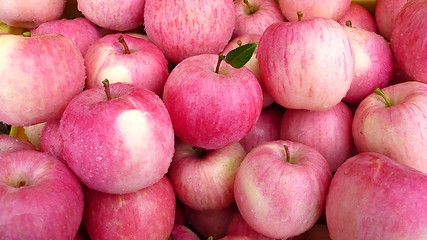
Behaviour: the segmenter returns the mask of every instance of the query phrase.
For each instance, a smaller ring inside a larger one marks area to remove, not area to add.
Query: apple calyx
[[[118,41],[122,44],[124,49],[123,53],[125,54],[129,54],[131,53],[127,44],[125,40],[124,39],[123,35],[119,35],[117,39],[118,39]]]
[[[256,12],[258,9],[250,4],[248,0],[243,0],[243,1],[247,6],[249,11],[248,14],[252,14]]]
[[[303,11],[298,11],[297,13],[298,17],[298,21],[301,21],[303,17]]]
[[[23,32],[23,36],[26,37],[31,37],[31,33],[27,31],[28,32]]]
[[[195,154],[198,158],[202,158],[207,154],[208,150],[201,148],[197,147],[193,147],[193,149],[195,153]]]
[[[374,93],[375,93],[381,96],[384,100],[386,104],[386,107],[391,107],[393,105],[390,100],[380,88],[376,88],[374,91]]]
[[[349,20],[345,22],[345,25],[348,27],[352,27],[352,24],[350,20]]]
[[[104,86],[106,95],[107,96],[107,100],[108,100],[112,99],[109,85],[109,81],[108,79],[104,79],[102,82]]]
[[[218,74],[219,72],[220,65],[223,60],[230,65],[235,68],[238,69],[244,66],[251,58],[254,52],[258,45],[256,42],[250,43],[243,45],[241,45],[241,40],[240,42],[240,46],[232,50],[225,56],[224,54],[220,53],[219,56],[215,72],[216,73]]]
[[[206,239],[209,240],[214,240],[213,236],[210,236]]]

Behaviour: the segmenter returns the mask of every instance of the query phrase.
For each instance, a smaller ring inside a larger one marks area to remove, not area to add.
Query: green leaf
[[[226,62],[235,68],[240,68],[244,66],[251,58],[254,52],[258,45],[258,44],[254,42],[255,43],[250,43],[243,45],[240,46],[232,50],[226,55],[225,62]]]

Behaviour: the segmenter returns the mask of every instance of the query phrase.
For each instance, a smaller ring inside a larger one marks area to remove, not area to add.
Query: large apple
[[[157,94],[144,88],[136,87],[132,84],[120,83],[114,83],[105,87],[94,88],[85,90],[70,102],[63,114],[60,123],[60,132],[63,143],[63,158],[84,184],[93,189],[102,192],[120,194],[133,192],[149,186],[160,180],[168,170],[174,151],[174,134],[172,124],[166,108]]]
[[[257,55],[262,82],[264,87],[277,103],[287,108],[314,110],[325,110],[338,104],[348,91],[353,77],[355,61],[353,51],[350,40],[339,23],[333,20],[325,18],[314,18],[297,22],[286,22],[273,24],[265,30],[259,43]]]
[[[146,0],[144,14],[145,22],[144,24],[146,33],[150,40],[160,48],[170,62],[174,63],[178,63],[190,56],[206,53],[216,54],[220,53],[230,40],[232,36],[235,24],[235,9],[233,0],[191,0],[185,1],[165,0],[161,1],[155,0]]]
[[[318,151],[304,144],[288,141],[278,140],[265,143],[253,149],[248,153],[237,171],[234,189],[235,200],[239,210],[247,224],[257,232],[271,238],[286,238],[296,236],[310,229],[316,222],[322,214],[328,187],[332,177],[327,161]]]
[[[73,97],[83,91],[85,79],[85,71],[84,60],[76,45],[70,39],[58,34],[36,34],[29,37],[25,37],[21,35],[15,35],[8,34],[4,35],[0,35],[0,72],[2,76],[0,79],[0,106],[0,121],[15,126],[32,125],[44,122],[51,119],[60,118],[66,106]]]
[[[33,150],[21,150],[23,151],[5,152],[0,153],[0,198],[0,236],[5,239],[73,239],[77,233],[83,216],[84,200],[83,192],[79,181],[70,169],[64,164],[51,155]]]
[[[427,212],[425,208],[427,204],[427,175],[397,162],[379,153],[369,152],[359,154],[347,160],[338,170],[334,176],[330,185],[326,203],[326,211],[327,225],[332,240],[345,240],[349,239],[360,240],[372,239],[379,240],[416,240],[427,239]]]
[[[338,20],[344,15],[348,8],[352,0],[319,0],[315,1],[311,0],[300,0],[296,1],[292,0],[278,0],[281,10],[283,14],[288,21],[297,21],[298,19],[296,13],[300,11],[304,12],[304,19],[307,19],[315,17],[322,17],[329,18],[334,20]]]
[[[169,74],[168,62],[160,49],[150,42],[141,38],[134,37],[124,34],[118,33],[116,34],[109,34],[103,37],[92,45],[85,56],[85,62],[87,74],[86,85],[87,88],[102,86],[102,81],[107,78],[111,83],[120,82],[134,83],[136,86],[144,87],[161,96],[163,87]]]
[[[237,69],[224,61],[217,68],[219,56],[214,54],[202,54],[187,58],[178,64],[171,72],[164,87],[163,100],[171,117],[176,136],[185,142],[193,146],[206,149],[217,149],[238,141],[244,137],[251,129],[257,120],[262,110],[262,91],[259,82],[251,71],[245,67]]]
[[[409,81],[382,88],[383,96],[373,93],[364,99],[358,106],[354,115],[352,127],[352,132],[355,144],[359,152],[367,152],[374,151],[385,155],[401,163],[405,164],[421,171],[427,174],[427,117],[426,113],[427,109],[427,84],[414,81]]]
[[[85,194],[85,207],[84,224],[91,239],[163,239],[168,239],[172,231],[174,225],[175,207],[175,195],[171,184],[165,176],[152,185],[132,193],[126,194],[110,194],[99,192],[89,188]]]

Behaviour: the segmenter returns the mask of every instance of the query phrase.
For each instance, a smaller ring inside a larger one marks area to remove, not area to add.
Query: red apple
[[[59,118],[54,120],[50,120],[45,124],[40,137],[40,151],[48,153],[53,155],[58,159],[65,162],[62,155],[63,141],[60,135],[60,122]]]
[[[88,189],[85,195],[85,211],[84,222],[89,235],[91,239],[167,239],[170,235],[174,226],[175,206],[175,197],[172,186],[166,176],[159,180],[159,181],[148,187],[129,194],[111,194],[99,192],[91,189]]]
[[[6,152],[24,150],[36,150],[36,147],[30,143],[21,139],[7,135],[3,134],[0,134],[0,153],[2,152]]]
[[[360,240],[371,239],[382,240],[427,239],[427,212],[425,208],[427,204],[427,175],[397,162],[379,153],[369,152],[359,154],[349,159],[338,169],[331,182],[326,203],[326,215],[328,228],[331,239],[337,240],[342,239],[351,239]]]
[[[408,0],[376,0],[375,9],[375,20],[380,33],[386,40],[390,40],[391,35],[395,20],[396,16],[398,15],[402,8]]]
[[[63,114],[60,123],[60,133],[63,140],[63,157],[70,167],[85,185],[95,190],[108,193],[120,194],[133,192],[149,186],[160,180],[168,170],[174,151],[174,134],[172,124],[166,108],[160,98],[154,92],[125,83],[115,83],[110,85],[110,98],[103,87],[94,88],[85,90],[70,102]]]
[[[227,229],[227,235],[233,235],[244,236],[248,237],[253,240],[275,240],[274,238],[270,238],[263,235],[257,232],[250,227],[245,221],[241,215],[239,211],[236,211],[230,218],[228,222]]]
[[[320,17],[329,18],[335,20],[339,20],[345,13],[349,7],[351,0],[319,0],[315,1],[311,0],[300,0],[296,1],[290,0],[278,0],[282,12],[286,19],[290,21],[297,21],[298,18],[296,13],[300,11],[304,12],[304,16],[303,19],[307,19],[315,17]]]
[[[331,174],[328,163],[318,151],[304,144],[288,141],[278,140],[265,143],[253,149],[246,155],[237,172],[234,189],[235,200],[239,210],[247,224],[257,232],[271,238],[287,238],[299,235],[312,227],[319,218],[322,213],[329,184],[331,180]]]
[[[221,64],[217,74],[216,69],[219,55],[209,54],[203,54],[190,57],[179,63],[171,72],[164,87],[163,100],[171,117],[176,136],[190,145],[206,149],[218,149],[240,140],[251,130],[262,110],[262,94],[260,85],[252,72],[244,67],[237,69],[225,62]]]
[[[174,224],[169,240],[200,240],[200,238],[191,230],[186,226],[184,225],[178,224]]]
[[[353,27],[359,28],[364,30],[373,32],[378,33],[378,30],[374,16],[364,7],[362,5],[355,3],[352,2],[347,10],[343,16],[338,20],[337,20],[341,25],[345,26],[347,21],[351,21]]]
[[[5,239],[73,239],[79,228],[83,216],[84,198],[82,189],[78,180],[71,170],[64,164],[51,155],[33,150],[21,150],[23,151],[5,152],[0,153],[0,196],[0,236]]]

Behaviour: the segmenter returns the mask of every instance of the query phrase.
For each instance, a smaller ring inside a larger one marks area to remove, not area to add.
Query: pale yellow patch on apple
[[[99,72],[98,80],[99,79],[108,79],[110,83],[123,82],[131,82],[129,81],[133,79],[132,78],[128,69],[124,66],[119,65],[117,66],[108,67]]]
[[[251,214],[253,218],[259,218],[263,219],[269,215],[270,214],[269,210],[271,209],[271,206],[268,206],[263,196],[263,194],[258,186],[255,185],[258,184],[254,181],[252,176],[256,174],[244,174],[246,175],[240,177],[242,177],[242,182],[246,183],[245,184],[241,184],[241,191],[245,193],[246,194],[245,201],[247,201],[247,205],[254,207],[251,210]],[[266,184],[264,183],[257,183],[260,184]]]

